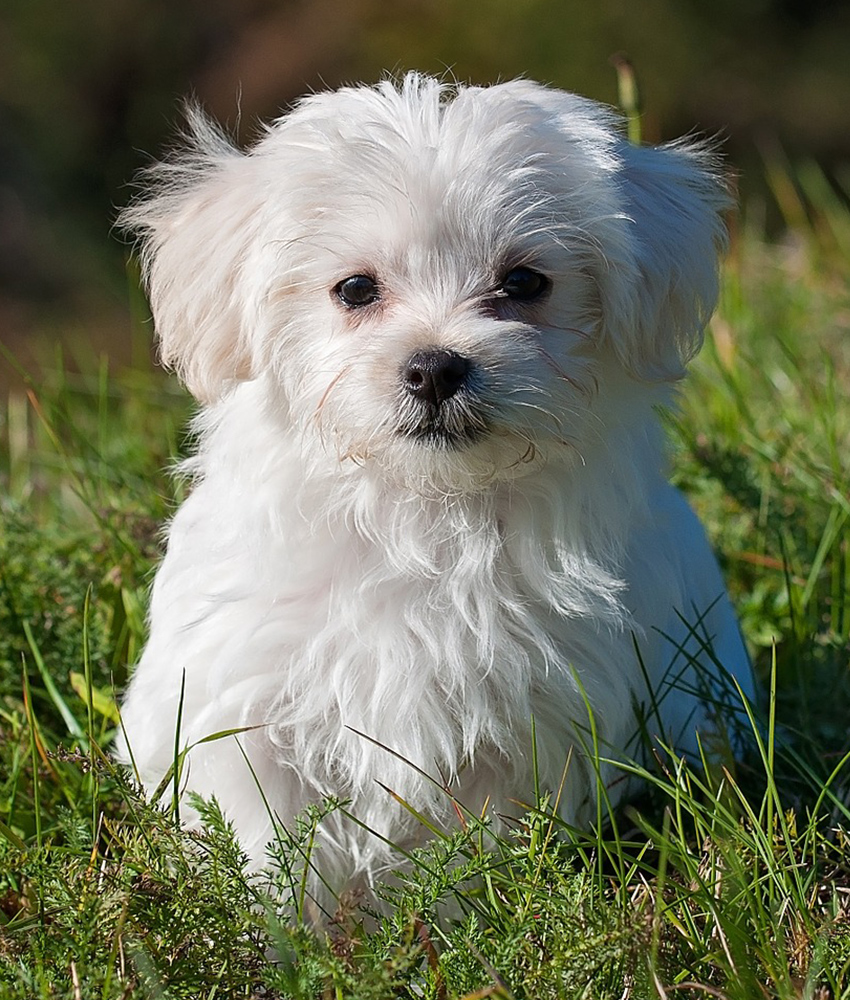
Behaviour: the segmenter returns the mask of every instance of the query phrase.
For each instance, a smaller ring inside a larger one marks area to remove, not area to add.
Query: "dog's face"
[[[212,401],[246,379],[264,378],[289,425],[336,459],[352,459],[420,489],[463,490],[524,474],[555,457],[580,461],[592,399],[611,370],[628,374],[636,383],[675,379],[697,346],[716,293],[716,256],[724,234],[718,214],[728,199],[707,155],[691,148],[637,149],[622,140],[609,113],[593,102],[524,82],[459,90],[452,101],[438,82],[410,74],[398,90],[389,84],[315,96],[272,126],[247,156],[232,149],[196,115],[194,150],[182,162],[162,168],[152,196],[131,208],[125,217],[143,236],[153,310],[165,360],[176,366],[200,400]]]

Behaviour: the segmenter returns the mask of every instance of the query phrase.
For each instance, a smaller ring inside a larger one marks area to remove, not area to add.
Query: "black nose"
[[[468,359],[454,351],[440,350],[428,350],[415,352],[408,360],[402,371],[402,379],[405,390],[413,397],[436,406],[455,395],[463,385],[472,366]]]

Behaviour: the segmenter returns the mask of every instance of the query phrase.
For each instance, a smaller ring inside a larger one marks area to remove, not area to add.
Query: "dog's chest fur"
[[[366,468],[352,466],[347,477],[324,457],[309,455],[256,408],[253,441],[236,441],[227,434],[234,415],[209,429],[195,466],[203,477],[172,523],[167,557],[156,580],[152,608],[153,629],[144,660],[174,665],[170,677],[151,670],[163,708],[161,726],[175,725],[181,670],[185,670],[183,743],[234,727],[257,727],[240,738],[271,807],[284,816],[325,795],[348,800],[357,817],[397,843],[419,839],[407,812],[375,789],[377,780],[437,822],[450,822],[455,812],[442,782],[470,809],[480,809],[494,788],[501,790],[497,810],[521,811],[508,800],[530,796],[533,718],[543,786],[558,787],[573,741],[590,740],[588,710],[604,704],[601,739],[623,747],[631,717],[632,628],[617,573],[617,540],[592,529],[624,496],[592,488],[595,468],[585,466],[569,496],[560,470],[470,496],[432,499],[393,489]],[[216,790],[222,742],[198,746],[192,753],[191,786],[202,793]],[[593,788],[576,753],[563,804],[572,816]],[[380,850],[380,841],[338,824],[337,835]],[[151,727],[137,738],[165,748],[170,743]],[[248,387],[231,407],[257,405]],[[125,710],[132,715],[134,698],[147,698],[140,680]],[[246,787],[253,778],[235,753],[230,767],[243,768]],[[216,771],[205,771],[214,747]],[[151,756],[145,746],[134,748],[142,760]]]

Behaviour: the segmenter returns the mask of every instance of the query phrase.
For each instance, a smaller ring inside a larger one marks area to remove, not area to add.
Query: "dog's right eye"
[[[367,275],[357,274],[344,279],[335,286],[334,291],[337,296],[344,305],[349,308],[356,308],[372,304],[380,300],[381,296],[380,290],[376,281]]]
[[[551,283],[546,276],[528,267],[521,266],[512,269],[505,274],[497,293],[510,299],[525,302],[529,302],[539,298],[550,289]]]

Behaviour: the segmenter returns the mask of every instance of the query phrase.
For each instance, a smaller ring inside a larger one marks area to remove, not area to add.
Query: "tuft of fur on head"
[[[655,407],[668,401],[714,305],[728,193],[713,153],[695,142],[639,149],[626,142],[615,114],[594,102],[522,80],[490,87],[452,87],[413,72],[400,81],[310,96],[269,127],[247,151],[236,150],[195,107],[188,110],[188,148],[146,174],[143,192],[121,219],[136,234],[162,356],[200,401],[197,454],[185,464],[195,488],[175,518],[152,596],[150,637],[122,711],[128,739],[146,785],[155,788],[172,759],[178,710],[191,751],[190,788],[217,796],[257,864],[273,831],[268,809],[286,824],[306,804],[330,794],[347,800],[365,828],[336,815],[322,823],[323,867],[339,884],[374,878],[396,860],[386,841],[409,846],[423,839],[412,818],[380,792],[377,780],[438,824],[450,827],[455,813],[445,794],[421,775],[435,768],[473,810],[494,801],[495,819],[532,794],[531,719],[535,720],[540,781],[557,789],[567,757],[574,759],[560,809],[571,823],[591,815],[596,769],[580,749],[591,709],[601,744],[617,756],[633,749],[634,704],[663,705],[656,731],[692,751],[712,712],[698,693],[716,688],[724,665],[749,689],[747,659],[707,541],[683,499],[666,482]],[[250,726],[240,747],[205,735]]]

